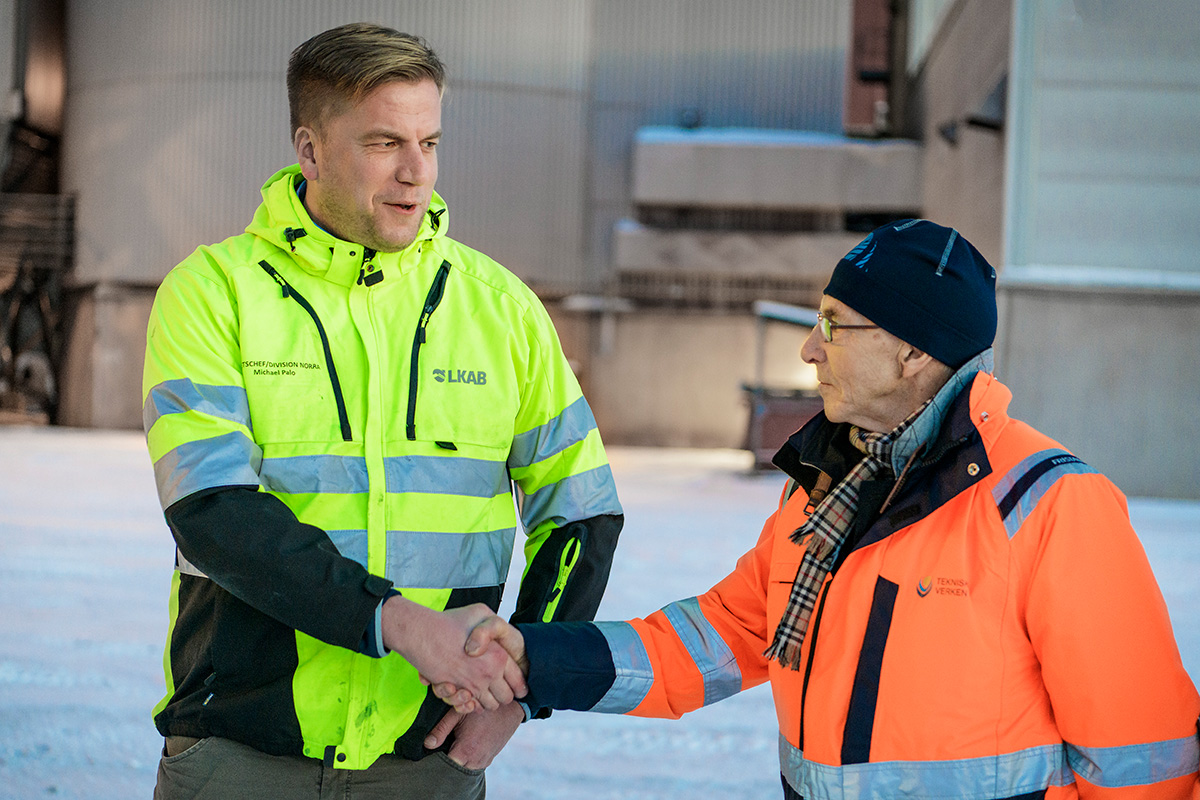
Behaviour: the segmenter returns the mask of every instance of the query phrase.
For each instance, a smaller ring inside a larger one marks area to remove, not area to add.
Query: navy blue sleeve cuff
[[[359,652],[373,658],[381,658],[388,654],[388,650],[384,644],[382,632],[382,608],[384,604],[390,597],[401,594],[397,589],[389,588],[378,604],[372,617],[365,630],[359,646]]]
[[[527,682],[530,693],[522,700],[533,710],[545,708],[586,711],[596,705],[610,689],[617,676],[607,640],[596,625],[589,622],[556,622],[537,624],[520,624],[516,626],[522,634],[530,667]]]

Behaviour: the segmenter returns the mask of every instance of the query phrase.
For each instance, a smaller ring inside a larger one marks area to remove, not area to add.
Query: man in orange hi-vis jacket
[[[912,219],[880,227],[838,263],[822,299],[820,323],[803,345],[802,357],[816,366],[825,411],[791,437],[773,460],[790,478],[758,541],[729,576],[701,596],[678,601],[639,621],[508,626],[499,619],[476,630],[467,648],[497,637],[528,670],[531,705],[673,718],[770,679],[780,727],[779,748],[785,798],[815,800],[896,798],[1184,800],[1199,796],[1198,693],[1182,665],[1163,599],[1130,521],[1124,498],[1113,484],[1059,444],[1006,414],[1011,394],[991,373],[991,348],[996,328],[995,271],[957,231]],[[465,712],[472,704],[448,685],[435,691]]]

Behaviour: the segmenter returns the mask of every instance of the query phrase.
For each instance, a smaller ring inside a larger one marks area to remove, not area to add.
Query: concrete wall
[[[633,162],[633,199],[636,204],[696,207],[866,211],[906,211],[919,207],[921,147],[917,142],[898,140],[857,140],[840,136],[799,131],[770,131],[733,129],[689,131],[676,128],[654,127],[639,131]]]
[[[133,428],[141,426],[141,384],[146,330],[153,298],[153,289],[119,284],[102,284],[72,291],[66,308],[65,355],[64,374],[70,376],[70,383],[65,385],[59,412],[61,423],[72,426],[106,428]]]
[[[550,309],[569,358],[578,363],[581,382],[606,443],[627,445],[742,448],[750,413],[741,384],[755,382],[758,321],[750,314],[682,314],[645,310],[611,315],[606,332],[600,316]],[[799,349],[809,330],[781,323],[767,323],[765,340],[763,384],[780,388],[814,388],[816,374],[800,360]]]
[[[985,99],[1008,71],[1011,9],[1008,0],[977,2],[959,0],[943,11],[943,24],[930,43],[918,81],[920,98],[919,115],[913,123],[923,143],[922,196],[925,217],[958,229],[993,265],[1002,266],[1005,142],[1003,132],[968,124],[968,119],[979,110]]]
[[[1015,392],[1011,412],[1050,435],[1105,474],[1129,495],[1200,498],[1200,458],[1195,445],[1196,420],[1200,412],[1200,293],[1135,290],[1099,290],[1082,287],[1024,285],[1006,288],[1001,297],[1005,340],[998,359],[998,374]]]
[[[1000,280],[1003,349],[997,367],[1014,391],[1013,412],[1058,439],[1109,476],[1128,494],[1200,498],[1200,455],[1194,434],[1200,413],[1200,224],[1200,5],[1193,0],[1148,0],[1134,5],[1085,1],[1057,4],[1015,0],[1007,162],[1005,267]]]

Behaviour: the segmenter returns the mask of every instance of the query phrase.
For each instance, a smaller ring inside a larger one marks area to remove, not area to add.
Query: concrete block
[[[835,209],[850,211],[904,211],[920,208],[921,145],[909,140],[859,140],[813,132],[728,129],[688,130],[654,127],[639,130],[634,152],[633,201],[638,204],[696,207],[759,208],[806,210]]]

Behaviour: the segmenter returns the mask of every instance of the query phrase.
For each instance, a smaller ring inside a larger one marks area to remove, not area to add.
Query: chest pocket
[[[303,298],[291,286],[267,300],[281,305],[270,309],[275,313],[254,315],[241,321],[243,361],[241,365],[256,442],[265,443],[338,439],[350,440],[351,435],[344,395],[323,323]]]
[[[800,563],[800,548],[793,547],[798,556],[794,559],[775,560],[771,563],[768,580],[766,609],[769,632],[773,633],[774,629],[783,616]]]
[[[405,436],[409,441],[434,441],[441,446],[466,444],[507,451],[512,442],[514,423],[518,410],[520,389],[510,349],[505,341],[506,325],[485,312],[466,309],[445,283],[449,275],[449,265],[443,264],[429,291],[411,346],[404,426]]]

